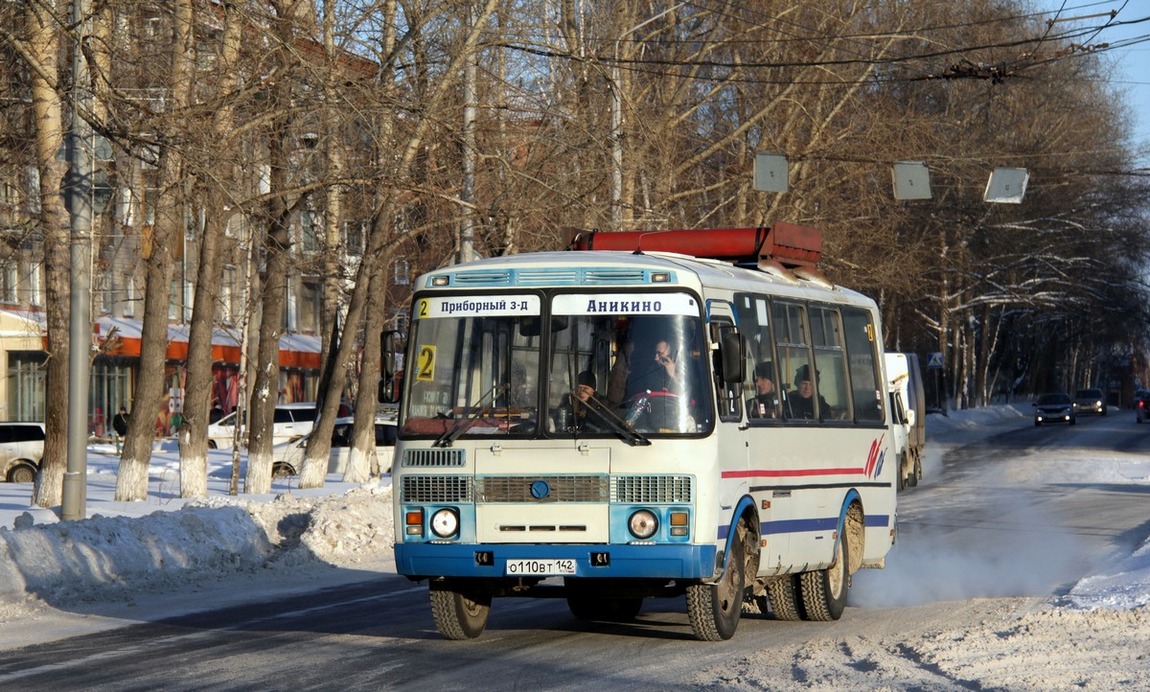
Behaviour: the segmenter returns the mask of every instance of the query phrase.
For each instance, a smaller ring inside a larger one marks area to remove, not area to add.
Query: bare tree
[[[227,202],[230,189],[234,189],[234,179],[228,166],[220,166],[229,143],[234,143],[235,107],[233,94],[238,84],[240,49],[243,27],[242,16],[227,4],[221,7],[223,27],[218,48],[216,101],[208,130],[213,146],[203,143],[202,150],[210,156],[199,159],[197,167],[204,201],[204,226],[200,237],[194,302],[190,327],[183,420],[179,433],[180,451],[181,497],[205,496],[207,490],[207,430],[214,386],[212,348],[221,268],[219,260],[225,228],[228,222]]]
[[[175,0],[173,7],[169,83],[170,117],[162,120],[160,126],[160,153],[155,225],[152,230],[150,248],[143,258],[146,278],[146,289],[141,337],[140,367],[134,410],[131,418],[117,477],[116,500],[121,501],[144,500],[147,496],[148,469],[155,431],[153,415],[162,404],[166,381],[165,366],[167,358],[169,310],[174,262],[173,251],[184,235],[187,199],[182,152],[175,144],[181,131],[179,122],[189,103],[194,75],[194,40],[192,0]]]
[[[428,137],[437,123],[435,116],[453,94],[459,83],[464,61],[471,59],[485,27],[497,4],[497,0],[486,0],[473,14],[474,22],[458,29],[459,39],[450,45],[447,62],[438,79],[422,97],[419,111],[423,116],[413,125],[405,141],[395,142],[402,153],[388,172],[391,185],[384,189],[372,221],[367,250],[358,269],[343,330],[344,334],[354,334],[364,321],[368,295],[374,284],[374,280],[386,263],[388,246],[395,243],[392,220],[396,217],[397,199],[419,153],[428,143]],[[305,464],[326,464],[326,447],[318,440],[330,440],[334,424],[336,401],[329,397],[325,402],[305,452]],[[349,362],[358,342],[353,337],[340,340],[338,362]],[[331,391],[341,391],[346,381],[344,372],[338,369],[332,378]],[[378,368],[374,374],[365,368],[360,377],[369,382],[378,377]]]
[[[294,117],[291,106],[299,75],[299,57],[294,50],[294,41],[310,8],[310,3],[300,0],[274,0],[269,3],[272,14],[267,19],[270,29],[268,36],[273,42],[273,65],[277,75],[267,87],[269,110],[264,136],[268,159],[268,181],[270,192],[264,206],[262,222],[266,229],[263,259],[261,317],[256,358],[256,371],[250,412],[249,455],[244,492],[265,493],[270,490],[271,480],[274,410],[280,396],[279,369],[280,336],[283,330],[282,319],[292,241],[289,226],[292,208],[288,195],[291,145],[289,141]]]
[[[38,197],[39,217],[37,221],[43,235],[46,285],[46,305],[48,348],[44,454],[33,492],[32,503],[42,507],[53,507],[62,504],[63,481],[67,460],[68,417],[67,412],[68,390],[70,274],[70,237],[68,219],[61,195],[67,165],[57,157],[64,140],[64,107],[59,76],[61,43],[70,3],[46,2],[24,3],[24,39],[6,33],[5,37],[27,62],[30,68],[32,105],[35,121],[34,129],[35,163],[39,178]]]

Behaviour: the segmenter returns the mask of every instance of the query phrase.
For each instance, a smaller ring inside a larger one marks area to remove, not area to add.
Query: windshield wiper
[[[632,428],[614,411],[592,394],[587,400],[581,403],[597,414],[602,421],[614,432],[622,437],[623,441],[632,446],[648,446],[652,443],[647,437]]]
[[[479,419],[489,414],[494,407],[495,397],[502,392],[506,392],[510,390],[509,384],[503,383],[498,383],[488,392],[479,398],[470,408],[472,412],[464,419],[460,419],[452,429],[446,431],[433,443],[433,447],[450,447],[456,439],[469,430],[477,423]],[[483,408],[479,409],[482,404]]]

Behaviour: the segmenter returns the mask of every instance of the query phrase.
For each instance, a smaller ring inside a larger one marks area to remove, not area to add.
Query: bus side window
[[[844,348],[838,310],[834,308],[812,305],[809,309],[813,347],[816,365],[819,376],[816,386],[820,407],[819,418],[823,420],[853,420],[844,353]]]
[[[877,368],[878,358],[882,358],[878,350],[876,329],[870,312],[861,308],[843,307],[841,311],[843,322],[847,356],[849,364],[850,379],[855,408],[854,415],[856,421],[862,423],[882,423],[885,419],[885,383],[880,385]]]
[[[739,296],[737,304],[740,326],[744,333],[746,346],[746,367],[743,388],[743,395],[746,401],[748,421],[757,424],[781,418],[780,406],[785,387],[779,376],[775,363],[773,344],[770,328],[770,307],[766,297],[747,294]]]
[[[817,372],[812,375],[813,366],[810,359],[810,339],[804,307],[798,304],[773,301],[773,332],[776,342],[777,370],[783,380],[779,389],[784,417],[791,420],[807,420],[815,418],[816,412],[809,391],[807,397],[803,396],[803,382],[813,383],[818,377]]]

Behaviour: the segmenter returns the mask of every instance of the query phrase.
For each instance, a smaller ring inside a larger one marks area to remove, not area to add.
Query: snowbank
[[[229,574],[295,568],[312,562],[336,566],[388,565],[393,541],[390,487],[366,486],[331,497],[297,497],[285,493],[266,503],[227,497],[194,502],[173,511],[157,511],[142,517],[96,515],[88,520],[35,525],[29,512],[18,517],[12,529],[0,528],[0,599],[18,599],[31,595],[56,606],[128,598],[141,591],[178,589],[184,585]]]

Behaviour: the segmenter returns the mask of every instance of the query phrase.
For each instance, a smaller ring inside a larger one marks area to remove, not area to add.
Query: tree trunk
[[[380,376],[381,356],[380,334],[385,321],[385,292],[386,274],[381,271],[372,278],[373,286],[369,292],[364,323],[361,357],[360,384],[356,400],[356,411],[360,414],[355,417],[348,463],[343,478],[344,482],[363,483],[369,480],[374,471],[379,472],[375,451],[375,412],[377,405],[378,388],[368,384],[378,382]],[[385,260],[381,266],[386,266]]]
[[[165,397],[169,312],[174,262],[173,250],[176,243],[183,241],[186,210],[182,158],[175,143],[179,138],[173,130],[162,138],[157,189],[155,224],[151,232],[151,243],[144,257],[146,288],[141,333],[141,355],[135,402],[119,467],[115,500],[120,501],[139,501],[147,498],[148,469],[155,435],[167,435],[168,430],[157,430],[157,420],[166,413],[167,401]],[[177,0],[174,7],[169,110],[178,113],[184,112],[190,96],[194,47],[192,0]],[[164,123],[167,127],[178,128],[178,123]]]
[[[232,177],[224,174],[221,179],[208,184],[204,197],[205,222],[200,242],[192,320],[190,326],[183,422],[179,431],[180,451],[180,497],[204,496],[207,492],[207,435],[214,385],[212,347],[218,286],[222,275],[218,260],[220,248],[227,222],[223,187]],[[220,59],[220,94],[228,94],[235,88],[242,26],[235,11],[227,4],[220,8],[225,14]],[[211,130],[217,142],[228,142],[234,126],[233,109],[228,101],[214,112]]]
[[[324,281],[320,323],[322,372],[319,387],[318,405],[322,406],[329,397],[341,398],[342,392],[331,387],[332,373],[341,365],[335,358],[339,334],[338,317],[341,309],[343,274],[340,264],[342,246],[341,237],[343,185],[333,184],[326,188],[326,205],[323,268]],[[324,76],[325,104],[338,104],[340,73],[337,52],[334,40],[335,0],[324,0],[323,26],[325,65],[326,70]],[[310,458],[306,456],[299,477],[300,488],[323,488],[328,466],[326,458],[330,452],[330,437],[313,436],[316,451]],[[342,142],[337,136],[324,137],[326,160],[326,177],[330,180],[339,180],[345,173],[345,157]],[[340,122],[340,109],[332,107],[327,110],[333,122]]]
[[[27,23],[29,59],[35,62],[32,78],[32,91],[35,131],[36,162],[39,173],[39,222],[44,238],[44,256],[46,291],[46,321],[48,345],[44,454],[33,490],[32,502],[39,507],[55,507],[62,504],[63,480],[67,465],[68,427],[68,377],[70,346],[69,308],[70,302],[70,229],[61,194],[67,164],[56,157],[64,141],[63,109],[60,95],[51,81],[58,73],[60,27],[68,25],[64,18],[71,3],[63,3],[59,12],[53,13],[55,2],[25,3],[24,19]]]

